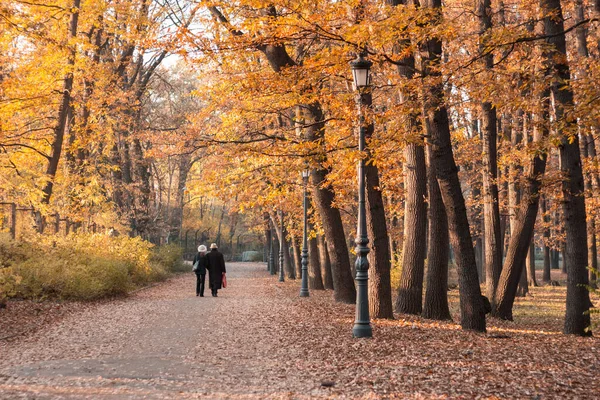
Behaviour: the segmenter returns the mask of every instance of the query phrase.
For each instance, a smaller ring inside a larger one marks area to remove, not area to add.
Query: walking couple
[[[211,251],[207,253],[207,247],[201,244],[198,248],[198,252],[195,257],[193,263],[193,270],[197,277],[196,292],[196,296],[204,297],[204,292],[206,272],[208,271],[209,275],[209,286],[212,292],[212,297],[217,297],[217,291],[226,285],[225,276],[226,273],[224,257],[222,253],[218,251],[218,246],[213,242],[210,247]]]

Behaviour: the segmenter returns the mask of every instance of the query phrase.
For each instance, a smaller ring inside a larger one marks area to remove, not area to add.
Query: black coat
[[[225,263],[223,254],[216,249],[212,249],[211,251],[207,253],[208,262],[209,278],[210,286],[215,289],[221,289],[222,285],[222,274],[226,272]]]
[[[199,259],[199,264],[197,269],[195,272],[196,274],[205,275],[209,265],[209,261],[207,255],[205,254],[203,255],[199,252],[195,255],[193,263],[194,265]]]

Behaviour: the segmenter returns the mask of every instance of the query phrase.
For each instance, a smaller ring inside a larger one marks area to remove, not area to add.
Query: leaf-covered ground
[[[267,274],[263,264],[239,264],[228,265],[228,288],[223,290],[218,298],[193,296],[194,275],[181,275],[159,286],[138,292],[129,298],[95,303],[62,305],[64,311],[41,310],[36,326],[27,318],[30,327],[8,338],[0,340],[0,398],[58,399],[279,398],[527,398],[597,398],[600,391],[600,339],[563,336],[560,332],[564,287],[534,288],[532,295],[517,303],[515,323],[490,320],[488,335],[462,332],[455,323],[439,323],[401,315],[394,321],[374,321],[374,338],[357,340],[350,337],[355,307],[334,303],[329,292],[311,292],[311,298],[298,298],[298,282],[279,283]],[[5,317],[12,316],[11,324],[20,325],[15,313],[25,311],[9,303],[9,310],[0,310],[4,332]],[[451,298],[456,302],[456,291],[451,291]]]

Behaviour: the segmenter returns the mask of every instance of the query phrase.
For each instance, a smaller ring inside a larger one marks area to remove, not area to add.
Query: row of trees
[[[324,269],[311,269],[311,287],[333,287],[336,301],[355,302],[351,247],[356,211],[356,160],[366,156],[367,216],[371,250],[369,292],[372,317],[392,319],[394,311],[439,319],[449,319],[447,292],[449,242],[459,277],[462,328],[485,332],[487,313],[510,320],[517,290],[535,282],[535,262],[524,272],[537,225],[537,241],[546,248],[548,267],[543,279],[549,281],[550,249],[561,250],[568,274],[565,333],[584,334],[589,323],[588,266],[596,266],[598,165],[596,150],[599,116],[600,38],[598,31],[600,4],[597,0],[504,0],[403,0],[334,2],[242,1],[199,3],[189,0],[11,0],[0,5],[0,154],[3,200],[32,206],[39,215],[38,227],[58,209],[72,218],[102,217],[122,230],[152,239],[180,237],[185,205],[200,211],[206,198],[217,195],[233,212],[251,214],[259,231],[269,221],[278,228],[281,209],[284,213],[285,230],[276,234],[285,248],[297,249],[286,255],[286,272],[291,278],[301,232],[301,170],[309,168],[314,266],[319,253]],[[348,63],[360,51],[374,61],[370,110],[365,110],[369,151],[361,155],[356,142],[357,112]],[[402,270],[393,305],[390,272],[394,264]],[[174,54],[169,68],[160,67]],[[485,298],[479,286],[485,280]]]
[[[74,222],[92,220],[98,224],[158,241],[178,236],[181,223],[186,175],[198,155],[184,154],[176,141],[164,141],[166,134],[176,136],[185,130],[185,115],[197,107],[198,100],[191,96],[196,77],[183,67],[169,72],[160,66],[182,47],[181,42],[200,7],[189,2],[133,0],[118,1],[86,0],[29,1],[13,0],[1,2],[0,12],[0,162],[3,167],[0,199],[34,209],[37,215],[36,230],[43,231],[50,215],[58,213]]]
[[[509,320],[519,285],[527,287],[526,263],[537,223],[547,255],[549,273],[550,247],[561,248],[568,273],[565,333],[584,334],[589,324],[588,265],[594,266],[597,258],[594,198],[598,112],[597,4],[584,2],[454,1],[415,1],[369,2],[301,4],[248,2],[214,3],[202,24],[211,28],[193,41],[197,63],[215,66],[201,90],[207,105],[192,120],[201,146],[219,146],[221,154],[213,160],[227,176],[210,179],[225,191],[235,191],[241,208],[284,209],[287,215],[300,214],[299,172],[307,163],[311,171],[313,222],[323,233],[329,250],[335,299],[351,303],[355,297],[348,243],[354,221],[354,165],[358,157],[367,157],[369,239],[371,243],[370,299],[372,316],[391,319],[393,310],[441,319],[449,318],[447,296],[448,242],[452,245],[459,278],[462,328],[485,331],[485,313]],[[375,62],[371,109],[367,119],[370,152],[358,155],[353,130],[358,125],[348,64],[357,52],[365,52]],[[400,253],[401,275],[394,306],[390,286],[391,260]],[[297,217],[288,220],[291,241],[299,239]],[[530,261],[529,283],[535,282],[535,264]],[[485,280],[485,298],[480,289],[480,280]],[[590,195],[586,212],[585,195]]]

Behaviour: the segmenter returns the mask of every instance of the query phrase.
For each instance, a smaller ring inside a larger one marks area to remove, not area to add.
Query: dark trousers
[[[206,274],[196,274],[197,278],[196,293],[197,296],[204,296],[205,280]]]

